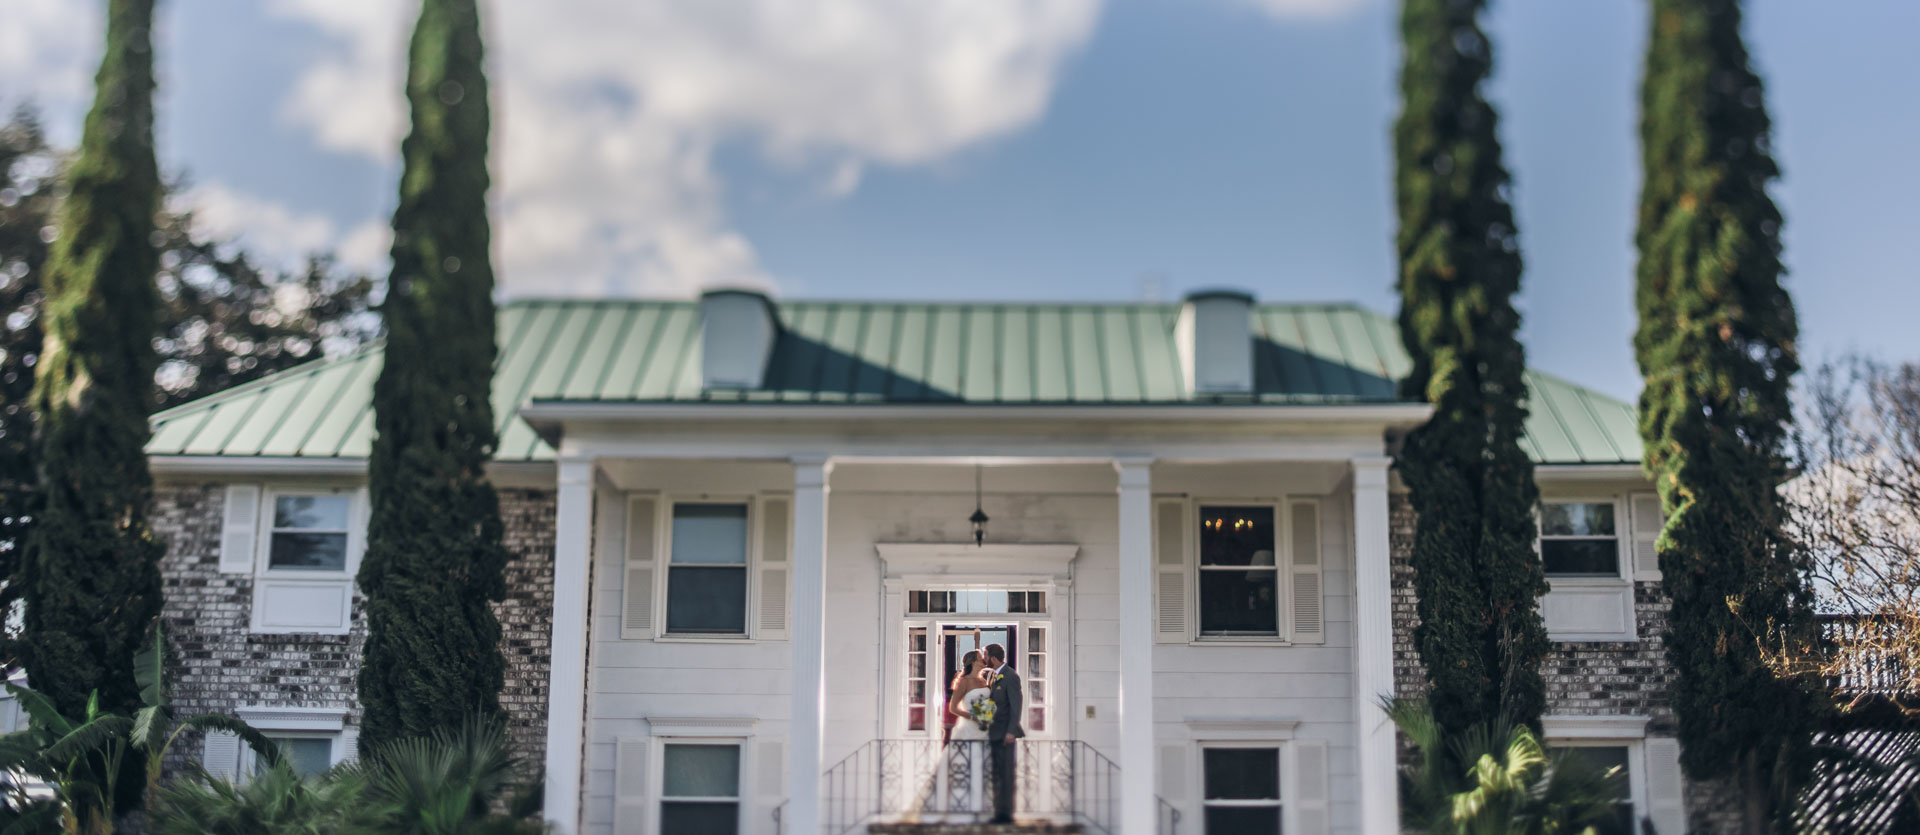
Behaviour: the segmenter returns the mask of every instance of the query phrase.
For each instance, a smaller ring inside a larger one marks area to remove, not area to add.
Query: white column
[[[1362,835],[1396,835],[1400,832],[1397,796],[1395,730],[1381,706],[1380,698],[1394,694],[1388,484],[1389,458],[1369,457],[1352,459],[1356,598],[1354,664],[1361,826]]]
[[[579,832],[584,728],[590,564],[592,543],[594,463],[590,460],[572,459],[558,462],[550,671],[545,768],[544,814],[561,835]]]
[[[822,742],[824,730],[824,566],[826,549],[830,459],[794,459],[795,483],[793,518],[792,609],[791,613],[792,687],[787,771],[789,795],[783,818],[787,835],[816,835],[820,830],[822,803]]]
[[[1118,704],[1120,786],[1119,835],[1155,835],[1158,811],[1155,787],[1155,765],[1153,681],[1152,583],[1154,579],[1150,458],[1128,458],[1114,461],[1118,474],[1118,537],[1119,683]]]

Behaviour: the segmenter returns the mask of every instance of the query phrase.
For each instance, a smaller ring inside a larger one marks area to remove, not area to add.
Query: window
[[[1547,502],[1540,509],[1540,547],[1545,573],[1551,577],[1618,577],[1620,556],[1614,504],[1610,502]]]
[[[740,807],[740,746],[736,744],[686,744],[666,743],[664,747],[659,835],[733,835],[739,831]]]
[[[304,778],[316,776],[329,770],[335,764],[333,736],[306,735],[290,736],[270,733],[267,737],[279,750],[282,757],[298,776]],[[266,770],[266,763],[248,752],[252,761],[251,772],[256,775]]]
[[[1044,591],[1017,591],[986,589],[947,590],[914,590],[908,594],[908,612],[914,614],[986,613],[1042,614],[1046,612],[1046,595]]]
[[[1552,747],[1551,751],[1556,758],[1562,760],[1579,760],[1596,773],[1617,771],[1618,777],[1612,787],[1615,805],[1613,817],[1598,827],[1599,835],[1633,835],[1637,830],[1632,796],[1629,751],[1627,746],[1576,745]]]
[[[1276,511],[1273,505],[1204,506],[1200,507],[1199,570],[1200,633],[1204,635],[1278,636],[1279,575],[1276,563]]]
[[[1024,726],[1027,731],[1042,732],[1046,731],[1046,708],[1049,702],[1047,627],[1034,626],[1027,629],[1027,666],[1025,679],[1027,716]]]
[[[1202,752],[1203,812],[1203,831],[1208,835],[1276,835],[1281,832],[1280,750],[1276,747],[1205,747]]]
[[[927,629],[923,627],[915,627],[908,630],[908,640],[906,693],[908,721],[908,729],[914,731],[926,731],[927,713],[928,674]]]
[[[283,494],[274,495],[266,566],[268,570],[344,572],[347,568],[351,499],[348,495],[326,494]]]
[[[748,570],[748,505],[744,503],[697,503],[677,503],[673,508],[667,603],[667,632],[671,634],[745,635],[746,629]]]

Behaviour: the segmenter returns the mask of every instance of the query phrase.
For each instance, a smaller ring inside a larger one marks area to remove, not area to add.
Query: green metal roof
[[[503,304],[498,317],[499,363],[492,394],[501,440],[497,461],[550,460],[552,451],[516,413],[531,400],[651,403],[692,402],[1079,405],[1387,403],[1397,401],[1394,381],[1409,367],[1392,320],[1351,305],[1259,305],[1254,312],[1256,390],[1250,394],[1195,398],[1185,391],[1173,335],[1179,304],[1000,304],[840,302],[777,302],[781,326],[763,388],[747,391],[701,389],[699,305],[691,300],[524,300]],[[304,365],[154,415],[150,454],[354,458],[367,455],[373,434],[370,394],[383,357],[377,343],[345,357]],[[1549,376],[1530,373],[1534,405],[1526,444],[1542,463],[1636,462],[1641,454],[1631,406]]]

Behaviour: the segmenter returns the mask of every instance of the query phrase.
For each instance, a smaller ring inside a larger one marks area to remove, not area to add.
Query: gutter
[[[1413,427],[1425,421],[1433,410],[1429,404],[1394,402],[1367,404],[1295,404],[1273,405],[1244,404],[1114,405],[867,405],[796,403],[616,403],[536,400],[519,410],[520,417],[536,427],[572,422],[652,422],[675,421],[726,422],[815,420],[858,422],[865,421],[1009,421],[1134,422],[1155,420],[1216,423],[1271,421],[1307,423],[1353,423],[1384,424],[1390,427]]]

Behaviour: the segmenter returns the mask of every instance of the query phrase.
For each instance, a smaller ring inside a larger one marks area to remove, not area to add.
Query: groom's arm
[[[1012,714],[1009,724],[1009,732],[1016,737],[1024,737],[1023,721],[1024,679],[1016,673],[1011,673],[1008,694]]]

